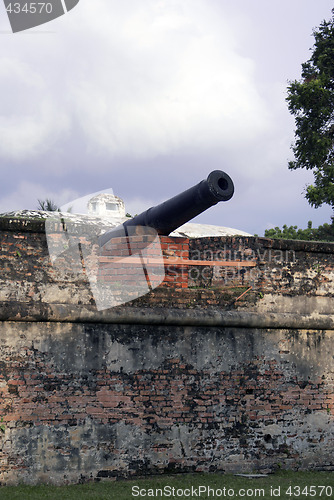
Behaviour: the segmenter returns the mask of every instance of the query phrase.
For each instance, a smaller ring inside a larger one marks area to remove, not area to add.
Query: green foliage
[[[60,210],[56,204],[50,199],[42,200],[38,199],[38,210],[49,211],[57,211],[59,212]]]
[[[306,63],[302,64],[302,80],[289,82],[287,99],[289,111],[295,116],[296,132],[295,130],[295,143],[292,147],[295,159],[289,162],[289,169],[305,168],[314,170],[314,185],[309,185],[306,189],[306,197],[309,203],[316,208],[325,203],[334,208],[334,8],[331,21],[323,21],[319,28],[314,30],[313,34],[315,39],[312,56]]]
[[[312,228],[312,222],[309,220],[307,229],[300,229],[296,226],[291,226],[283,225],[283,228],[276,227],[271,229],[265,230],[265,237],[277,239],[307,240],[308,241],[323,241],[334,242],[334,219],[332,224],[325,223],[317,228]]]

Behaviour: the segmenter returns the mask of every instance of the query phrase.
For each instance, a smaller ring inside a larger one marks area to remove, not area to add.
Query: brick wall
[[[240,301],[248,306],[263,296],[319,297],[324,301],[334,296],[334,261],[333,244],[325,243],[272,240],[261,238],[238,237],[193,239],[161,237],[162,256],[164,261],[165,277],[161,285],[150,293],[131,303],[133,307],[140,307],[171,304],[175,307],[220,306],[229,305],[245,291],[252,288]],[[12,231],[4,230],[1,234],[1,246],[0,263],[2,270],[0,278],[0,297],[1,301],[16,300],[24,302],[39,301],[43,303],[94,304],[94,300],[87,277],[76,254],[71,260],[66,252],[58,258],[56,267],[51,265],[43,227],[29,226],[24,225],[24,231]],[[101,279],[105,268],[106,273],[110,272],[110,263],[99,261]],[[181,258],[186,259],[187,264],[173,263]],[[123,280],[126,269],[119,272]],[[11,229],[19,229],[18,222]],[[196,261],[201,261],[201,265],[196,266]],[[209,265],[203,265],[206,260]],[[140,263],[138,269],[142,269]]]
[[[279,330],[270,332],[248,329],[227,329],[136,326],[31,323],[1,325],[1,342],[2,367],[0,380],[3,422],[6,430],[1,437],[1,479],[3,483],[47,481],[58,483],[137,474],[185,471],[269,471],[279,467],[333,469],[334,417],[332,354],[334,345],[332,332],[307,332],[293,333]]]
[[[216,266],[202,274],[202,286],[210,288],[211,287],[238,284],[249,285],[263,293],[289,294],[296,295],[334,295],[334,255],[332,243],[326,243],[284,240],[272,240],[265,238],[241,237],[230,237],[228,238],[208,238],[194,239],[190,240],[189,254],[191,259],[198,259],[232,262],[242,261],[249,264],[255,261],[256,267],[223,267]],[[193,285],[196,285],[196,273],[192,273],[195,277]]]
[[[333,454],[334,436],[334,402],[333,327],[307,327],[308,318],[331,325],[333,314],[333,245],[304,242],[288,242],[251,238],[205,238],[197,240],[161,238],[167,273],[164,282],[149,293],[116,309],[115,318],[97,314],[90,285],[84,273],[78,274],[71,265],[56,268],[51,265],[42,226],[17,224],[14,232],[5,227],[0,235],[1,296],[0,349],[0,480],[2,484],[49,482],[58,484],[119,476],[126,477],[137,474],[190,471],[270,471],[278,467],[299,469],[312,468],[334,470]],[[254,327],[251,322],[233,326],[209,322],[219,314],[227,318],[249,313],[253,318],[301,316],[300,327],[288,328],[272,322],[270,327]],[[129,321],[117,321],[117,314],[129,310]],[[179,257],[202,263],[174,264]],[[179,323],[164,321],[172,314],[180,319]],[[204,322],[195,326],[193,320],[200,314]],[[162,320],[149,323],[153,312]],[[140,321],[136,322],[131,315],[131,310]],[[224,266],[210,264],[224,261]],[[73,310],[81,313],[74,318]]]

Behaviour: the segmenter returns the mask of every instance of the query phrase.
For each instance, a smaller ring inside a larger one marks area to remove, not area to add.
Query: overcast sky
[[[215,169],[225,170],[235,181],[235,196],[228,202],[219,204],[198,218],[199,222],[234,227],[253,233],[263,234],[266,228],[285,224],[306,227],[309,219],[315,226],[330,221],[331,208],[312,209],[303,196],[304,186],[312,181],[312,174],[303,171],[291,172],[287,167],[294,135],[294,121],[288,112],[285,100],[288,80],[300,79],[301,64],[310,57],[313,43],[312,29],[331,18],[332,0],[80,0],[77,6],[67,14],[49,23],[25,32],[12,34],[4,6],[0,1],[0,163],[1,167],[0,212],[36,208],[38,199],[52,198],[59,205],[90,193],[110,188],[125,201],[127,211],[134,214],[160,202],[199,182]]]

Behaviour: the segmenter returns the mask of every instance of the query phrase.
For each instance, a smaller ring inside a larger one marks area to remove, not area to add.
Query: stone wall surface
[[[42,222],[0,220],[0,269],[0,480],[2,484],[50,482],[56,484],[154,473],[196,471],[269,471],[278,467],[300,469],[312,468],[334,470],[333,448],[334,444],[334,308],[334,245],[308,242],[291,242],[245,237],[187,239],[162,238],[166,272],[166,281],[149,293],[124,305],[98,312],[86,275],[58,269],[51,265]],[[172,260],[180,257],[194,262],[184,265]]]

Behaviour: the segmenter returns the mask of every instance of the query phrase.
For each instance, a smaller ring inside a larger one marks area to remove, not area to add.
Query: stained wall
[[[279,468],[333,470],[334,420],[334,346],[333,287],[334,269],[333,244],[287,242],[245,237],[186,239],[162,238],[167,280],[148,294],[120,306],[97,312],[89,282],[84,274],[59,273],[51,264],[42,222],[1,220],[0,333],[0,480],[2,484],[50,482],[56,484],[155,473],[194,471],[264,472]],[[185,266],[173,262],[179,252],[186,252],[182,257],[192,261]]]

